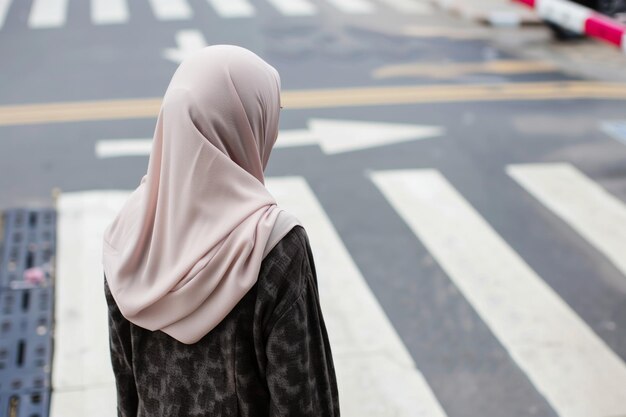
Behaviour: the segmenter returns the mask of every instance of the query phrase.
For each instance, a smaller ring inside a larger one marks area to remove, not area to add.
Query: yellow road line
[[[55,103],[8,106],[0,106],[0,125],[32,124],[54,122],[70,122],[94,120],[131,119],[155,117],[160,109],[161,99],[154,99],[136,99]]]
[[[305,109],[408,104],[457,102],[583,99],[626,100],[626,84],[585,81],[574,81],[570,82],[551,82],[472,85],[424,85],[328,89],[283,91],[282,101],[286,109]],[[161,102],[161,98],[149,98],[38,104],[26,105],[0,106],[0,126],[37,124],[41,123],[150,118],[157,117]]]
[[[472,73],[507,74],[516,74],[550,72],[557,71],[557,67],[551,63],[538,61],[506,60],[493,61],[476,63],[452,63],[448,62],[438,63],[415,63],[384,66],[375,70],[372,74],[374,78],[385,78],[418,76],[436,78],[449,78]]]
[[[545,83],[523,83],[480,85],[438,85],[406,86],[336,89],[284,92],[283,99],[286,108],[299,109],[356,106],[410,104],[452,102],[534,100],[555,99],[609,99],[626,100],[626,84],[616,83],[581,82],[549,82]]]

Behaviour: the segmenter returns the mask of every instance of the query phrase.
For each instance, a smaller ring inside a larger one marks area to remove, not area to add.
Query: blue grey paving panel
[[[50,393],[46,390],[35,390],[27,392],[0,393],[0,416],[15,417],[43,417],[48,416],[49,412],[50,398]]]
[[[54,209],[48,208],[29,209],[21,208],[7,210],[3,215],[3,228],[2,253],[0,259],[0,287],[12,287],[21,285],[23,281],[23,274],[26,269],[33,267],[41,267],[46,273],[46,281],[50,281],[50,263],[56,248],[56,214]]]
[[[0,407],[0,416],[31,417],[35,416],[44,417],[48,415],[51,381],[52,339],[53,329],[54,289],[50,263],[54,260],[56,235],[56,214],[53,209],[38,209],[32,210],[19,208],[8,210],[3,213],[3,239],[0,243]],[[24,271],[33,267],[40,267],[44,272],[44,279],[36,282],[27,282],[24,278]]]
[[[626,120],[621,121],[606,121],[601,123],[601,130],[605,133],[617,140],[625,144],[626,144]]]
[[[52,353],[52,341],[51,336],[53,292],[51,287],[16,290],[4,289],[0,295],[0,391],[4,391],[8,388],[13,389],[39,389],[49,387],[50,366]]]

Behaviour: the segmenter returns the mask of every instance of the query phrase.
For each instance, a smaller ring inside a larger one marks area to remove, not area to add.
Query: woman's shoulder
[[[311,280],[315,280],[313,260],[306,231],[301,225],[295,225],[268,254],[263,261],[259,275],[257,293],[257,302],[262,310],[268,313],[266,319],[271,321],[270,315],[274,317],[280,316],[282,311],[286,311],[306,291]]]
[[[278,262],[289,260],[296,258],[301,258],[307,256],[308,237],[305,229],[300,225],[295,225],[274,247],[268,254],[264,260],[265,263]]]
[[[300,225],[295,225],[275,246],[268,254],[263,261],[261,266],[260,275],[271,275],[276,278],[280,277],[293,281],[293,277],[305,272],[311,266],[312,258],[308,237],[305,229]]]

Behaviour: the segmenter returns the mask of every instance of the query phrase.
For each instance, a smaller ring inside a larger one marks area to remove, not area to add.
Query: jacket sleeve
[[[319,300],[315,271],[311,256],[298,273],[305,276],[289,278],[305,280],[297,298],[275,321],[268,335],[266,347],[267,361],[267,382],[271,400],[269,417],[295,416],[304,417],[336,417],[340,416],[337,386],[333,358]]]
[[[138,397],[135,382],[132,364],[132,349],[131,340],[130,323],[121,313],[111,293],[105,276],[104,278],[105,294],[108,310],[109,337],[110,357],[116,383],[117,399],[117,409],[118,417],[137,417]]]

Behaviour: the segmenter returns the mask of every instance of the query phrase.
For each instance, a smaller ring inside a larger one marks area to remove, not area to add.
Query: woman
[[[103,249],[104,287],[109,313],[111,359],[117,387],[119,416],[181,417],[196,416],[339,416],[338,394],[331,350],[319,302],[316,273],[307,234],[297,218],[279,207],[264,185],[264,171],[277,136],[280,107],[280,79],[276,70],[252,52],[238,46],[218,45],[205,48],[185,60],[176,71],[168,87],[158,117],[147,172],[104,234]]]

